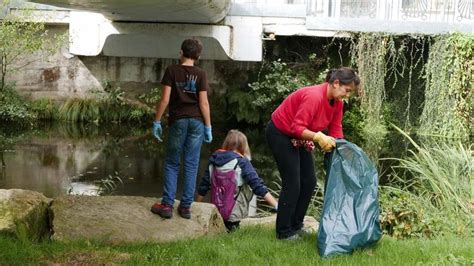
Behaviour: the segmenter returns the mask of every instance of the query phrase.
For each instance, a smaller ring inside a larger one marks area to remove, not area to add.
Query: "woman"
[[[289,95],[273,113],[266,129],[266,138],[277,164],[282,181],[282,188],[279,197],[276,226],[277,239],[297,240],[303,232],[303,220],[312,196],[316,183],[313,158],[311,152],[314,147],[313,142],[318,144],[324,152],[330,152],[335,146],[335,138],[343,138],[342,126],[343,108],[342,98],[347,97],[351,92],[355,91],[360,82],[356,73],[351,68],[344,67],[329,71],[325,83],[317,85],[301,88]]]

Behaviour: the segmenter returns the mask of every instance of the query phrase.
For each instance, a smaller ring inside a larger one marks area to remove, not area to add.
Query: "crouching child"
[[[197,202],[201,201],[210,189],[211,191],[211,201],[217,208],[223,218],[225,226],[229,232],[233,231],[239,227],[240,221],[248,216],[249,208],[249,204],[254,194],[263,198],[271,206],[276,209],[278,204],[274,197],[270,194],[263,180],[259,177],[250,161],[251,156],[249,147],[246,136],[241,132],[237,130],[230,130],[227,135],[221,148],[212,154],[209,160],[208,166],[198,188]]]

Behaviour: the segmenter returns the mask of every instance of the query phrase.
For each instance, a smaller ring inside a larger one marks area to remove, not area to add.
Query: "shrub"
[[[5,121],[11,122],[22,123],[30,121],[35,118],[34,114],[29,111],[27,102],[26,102],[19,96],[17,92],[10,88],[5,87],[0,93],[0,120]]]
[[[96,123],[105,122],[125,122],[130,121],[139,122],[151,120],[153,115],[152,110],[144,104],[126,100],[124,96],[124,92],[120,87],[112,88],[107,82],[105,85],[104,91],[92,91],[95,97],[89,99],[73,98],[68,100],[59,108],[59,118],[66,121],[83,122],[92,122]]]
[[[145,93],[138,96],[138,99],[142,101],[148,105],[153,107],[160,102],[161,98],[161,89],[159,88],[153,88],[147,93]]]
[[[387,232],[401,236],[425,236],[436,235],[449,232],[458,233],[466,233],[472,220],[472,212],[469,208],[471,197],[471,191],[472,173],[474,169],[474,164],[471,147],[466,148],[460,143],[439,144],[439,141],[419,146],[415,141],[399,128],[394,126],[397,130],[405,136],[415,148],[415,150],[409,150],[411,156],[404,158],[393,158],[400,164],[393,167],[393,180],[387,194],[381,193],[381,200],[383,205],[382,223],[386,228]]]
[[[299,88],[310,83],[307,77],[299,74],[294,71],[285,63],[280,60],[270,62],[263,66],[261,70],[264,74],[263,78],[249,84],[246,91],[240,90],[234,90],[229,93],[229,98],[230,110],[239,122],[241,121],[249,124],[262,125],[270,119],[271,114],[283,100],[287,95]]]
[[[59,118],[66,121],[77,122],[98,122],[100,117],[99,101],[92,99],[87,99],[73,98],[68,100],[60,107],[59,112]]]
[[[442,213],[432,206],[428,201],[409,192],[392,187],[387,186],[380,189],[380,198],[379,196],[381,211],[380,222],[383,233],[397,238],[420,237],[429,237],[442,234],[443,230],[443,220]]]
[[[37,119],[42,120],[55,120],[57,117],[59,112],[59,108],[57,104],[55,103],[50,99],[38,99],[40,100],[35,100],[30,103],[30,109]]]

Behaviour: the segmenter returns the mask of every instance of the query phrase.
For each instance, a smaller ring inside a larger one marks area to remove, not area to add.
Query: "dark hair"
[[[333,69],[329,70],[326,76],[325,81],[329,83],[333,83],[335,80],[339,80],[340,83],[344,85],[348,85],[352,83],[352,81],[356,87],[360,84],[360,80],[357,74],[353,69],[346,67],[342,67],[338,69]]]
[[[203,47],[202,43],[200,40],[196,39],[187,39],[182,42],[181,48],[184,57],[196,60],[198,60],[201,54]]]

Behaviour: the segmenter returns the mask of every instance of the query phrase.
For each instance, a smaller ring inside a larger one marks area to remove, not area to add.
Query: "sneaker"
[[[313,233],[313,232],[310,228],[306,228],[304,227],[300,229],[295,233],[297,234],[301,237],[307,237],[312,235]]]
[[[296,241],[301,239],[300,235],[296,234],[292,235],[288,237],[279,239],[281,240],[288,241]]]
[[[168,219],[172,218],[173,214],[173,208],[171,205],[167,204],[163,204],[155,203],[151,208],[151,212],[158,215],[163,218]]]
[[[183,218],[187,219],[191,219],[191,213],[190,208],[186,208],[179,206],[178,207],[178,214]]]

